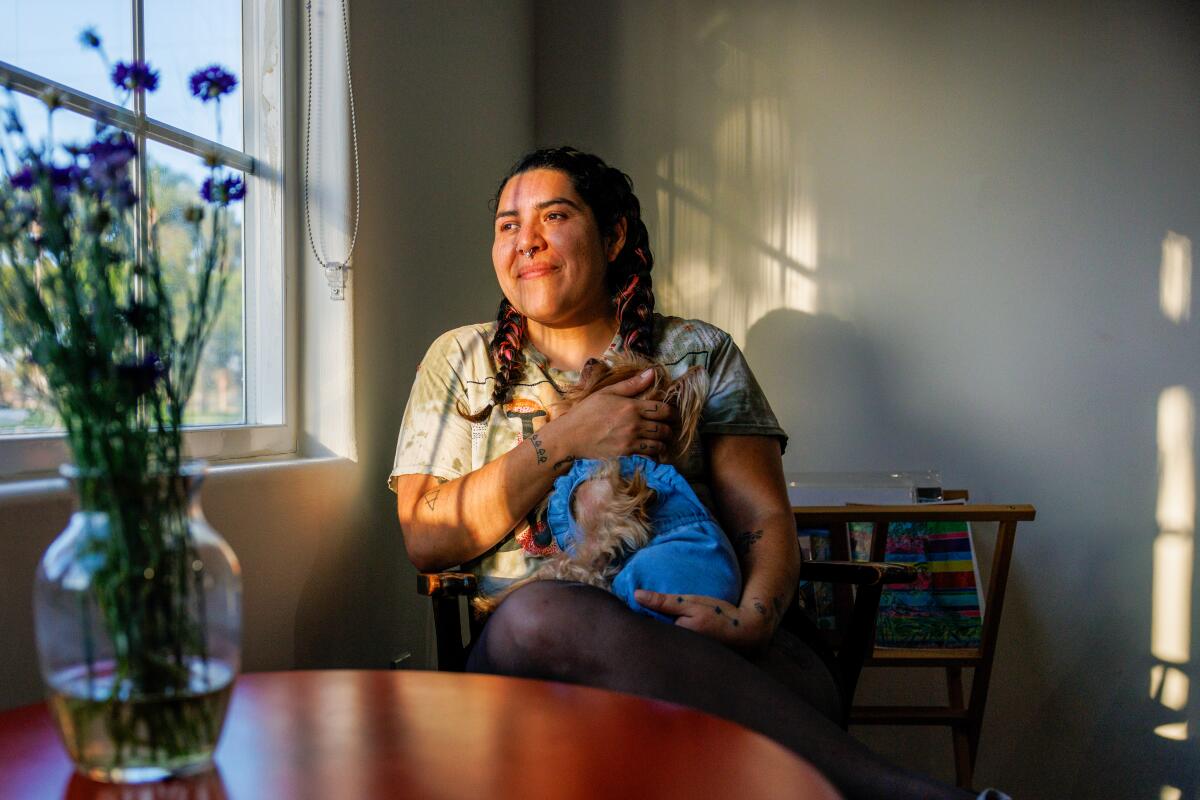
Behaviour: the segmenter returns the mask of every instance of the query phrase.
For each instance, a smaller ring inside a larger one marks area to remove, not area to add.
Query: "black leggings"
[[[781,633],[770,653],[753,661],[700,634],[637,614],[608,592],[584,585],[554,581],[537,581],[517,589],[501,603],[484,627],[468,658],[467,671],[555,680],[621,691],[682,704],[740,723],[771,738],[809,760],[849,798],[967,798],[973,795],[889,764],[852,738],[838,723],[841,702],[832,677],[819,655],[801,640]]]

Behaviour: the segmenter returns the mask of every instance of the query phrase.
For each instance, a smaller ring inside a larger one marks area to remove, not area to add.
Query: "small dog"
[[[553,410],[554,416],[564,413],[590,394],[653,369],[654,381],[639,397],[669,403],[679,410],[679,422],[659,464],[642,456],[577,461],[567,475],[559,477],[547,502],[546,517],[559,548],[533,575],[476,604],[484,612],[495,608],[509,592],[531,580],[553,579],[579,582],[613,591],[635,610],[664,619],[668,618],[638,606],[632,596],[637,587],[673,593],[707,594],[737,603],[740,593],[740,573],[729,541],[672,463],[678,462],[693,444],[708,389],[708,377],[703,368],[695,366],[674,380],[664,366],[635,355],[616,355],[609,362],[589,360],[576,383]]]

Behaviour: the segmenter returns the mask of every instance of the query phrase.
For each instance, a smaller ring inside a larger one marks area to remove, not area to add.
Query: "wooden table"
[[[827,782],[807,763],[771,740],[733,723],[676,705],[605,691],[548,682],[487,676],[413,671],[320,671],[246,674],[238,679],[212,773],[186,780],[127,787],[98,784],[75,774],[42,703],[0,713],[0,798],[132,800],[263,800],[267,798],[529,798],[837,798]]]

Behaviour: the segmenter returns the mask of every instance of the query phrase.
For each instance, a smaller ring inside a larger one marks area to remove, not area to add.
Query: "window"
[[[36,95],[55,86],[66,98],[65,108],[54,115],[54,139],[61,142],[89,138],[93,119],[102,116],[135,136],[143,154],[139,211],[157,230],[159,250],[167,269],[184,269],[190,244],[186,227],[176,220],[183,205],[194,201],[206,172],[201,156],[215,152],[223,166],[242,172],[247,182],[246,203],[233,207],[234,270],[220,321],[205,350],[204,361],[189,407],[187,445],[193,456],[214,459],[294,451],[295,435],[286,406],[284,271],[285,236],[282,35],[280,0],[132,0],[59,0],[43,3],[0,0],[0,75],[17,93],[18,108],[34,142],[46,132],[46,111]],[[68,459],[64,438],[55,433],[53,414],[39,404],[30,370],[13,354],[0,349],[0,476],[45,472]],[[101,35],[109,60],[147,60],[160,74],[159,89],[127,109],[114,105],[104,67],[95,53],[80,46],[77,34],[90,26]],[[192,70],[216,63],[231,69],[241,78],[237,92],[222,101],[220,123],[214,121],[213,110],[191,97],[186,79]]]

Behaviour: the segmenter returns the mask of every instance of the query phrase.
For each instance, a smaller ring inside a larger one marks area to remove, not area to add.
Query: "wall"
[[[490,198],[496,180],[532,139],[532,69],[528,4],[522,2],[470,3],[406,3],[360,0],[352,4],[353,59],[362,171],[362,217],[349,302],[331,312],[324,277],[307,256],[300,227],[290,257],[306,259],[287,289],[300,296],[302,445],[308,458],[286,463],[217,467],[205,486],[203,507],[240,556],[245,578],[245,669],[254,670],[347,666],[382,668],[406,650],[415,666],[426,666],[428,604],[415,595],[415,575],[405,559],[391,493],[385,487],[400,419],[415,367],[428,344],[452,320],[475,321],[493,316],[497,294],[490,264]],[[34,658],[30,591],[38,557],[66,522],[72,504],[63,487],[50,483],[0,490],[0,709],[36,701],[41,695]],[[290,29],[297,47],[304,31],[296,2]],[[335,16],[324,19],[335,44],[342,32]],[[336,420],[353,420],[352,437],[339,428]],[[350,187],[348,169],[341,168],[342,189]],[[328,250],[341,249],[330,230]]]
[[[1200,238],[1200,26],[1195,15],[1169,5],[729,2],[536,3],[537,141],[593,149],[631,174],[644,205],[657,258],[655,285],[661,309],[721,324],[735,334],[792,438],[784,466],[793,471],[940,467],[948,485],[969,487],[978,501],[1034,503],[1039,520],[1020,531],[977,775],[1022,797],[1159,797],[1160,786],[1185,786],[1196,759],[1195,745],[1154,736],[1156,725],[1195,718],[1194,705],[1173,712],[1150,700],[1152,552],[1167,505],[1187,541],[1194,526],[1193,438],[1186,409],[1200,382],[1197,325],[1160,312],[1160,274],[1164,255],[1184,272],[1183,237]],[[941,730],[861,731],[869,743],[907,763],[950,778],[949,735]],[[1175,420],[1163,443],[1175,458],[1170,489],[1159,481],[1159,427]],[[1160,393],[1182,385],[1180,411],[1160,420]],[[887,681],[867,679],[866,696],[888,692]],[[1190,583],[1171,602],[1190,607]],[[1184,616],[1176,633],[1195,630]]]

